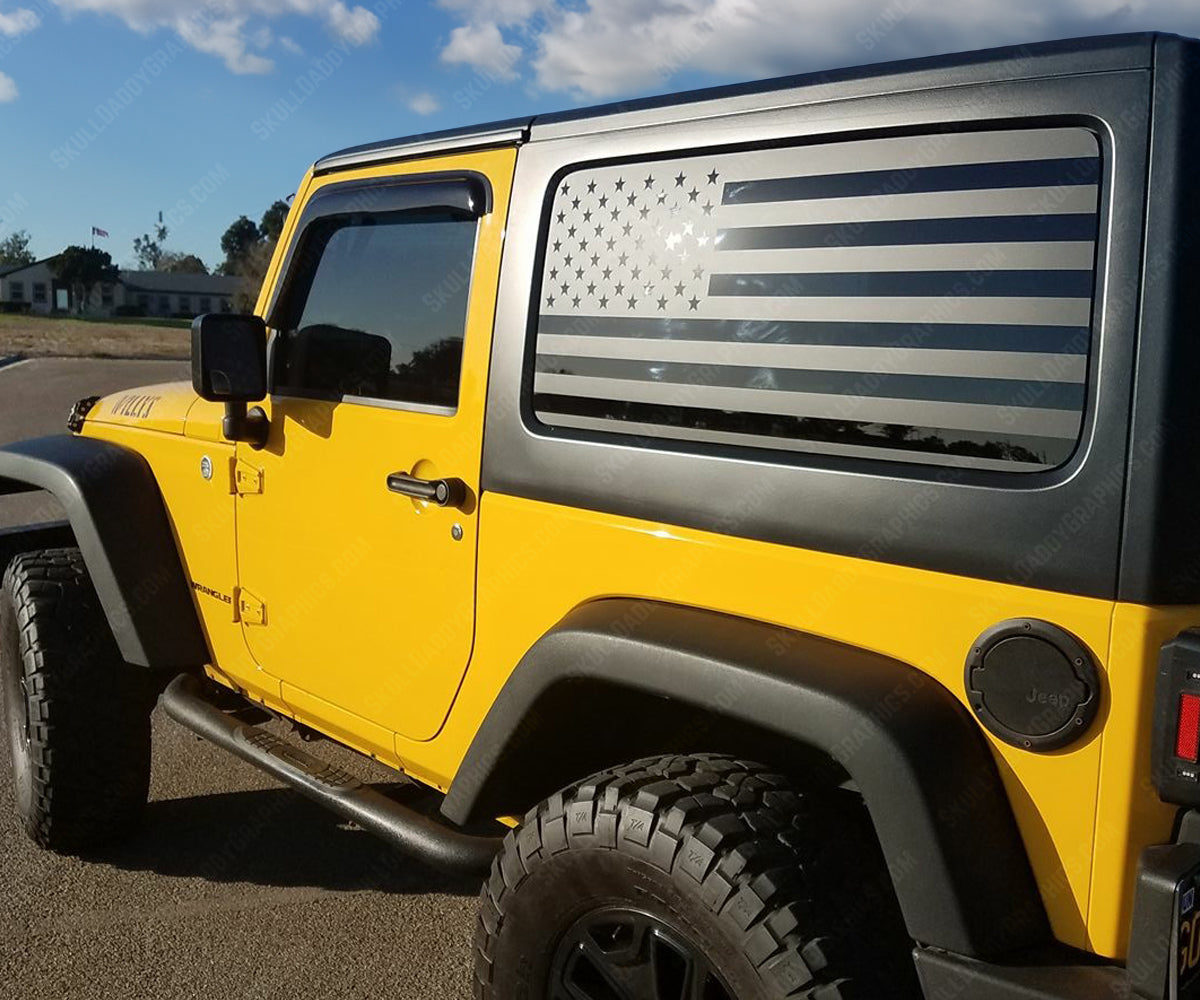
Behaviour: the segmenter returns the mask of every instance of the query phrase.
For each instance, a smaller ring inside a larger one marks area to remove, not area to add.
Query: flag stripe
[[[922,194],[879,195],[852,199],[834,199],[721,206],[720,216],[727,227],[824,223],[852,223],[940,218],[959,218],[1077,214],[1094,216],[1099,187],[1088,185],[1059,188],[1020,188],[990,191],[951,191]]]
[[[989,352],[1015,352],[1086,355],[1091,330],[1084,326],[999,325],[944,323],[758,321],[743,319],[653,319],[633,316],[618,318],[588,315],[543,314],[539,319],[539,345],[546,336],[640,338],[663,341],[664,348],[671,340],[710,341],[726,343],[765,343],[879,347],[896,350],[931,349]]]
[[[898,461],[992,471],[1037,471],[1049,467],[1049,463],[998,458],[989,458],[936,451],[921,451],[918,447],[874,446],[846,443],[833,443],[807,438],[728,431],[704,427],[626,420],[616,416],[589,416],[555,411],[553,397],[540,396],[535,400],[541,410],[554,412],[553,422],[556,426],[606,433],[628,434],[667,440],[676,440],[741,447],[753,447],[891,461]],[[1056,451],[1061,451],[1064,444],[1074,444],[1070,439],[1048,439]]]
[[[774,343],[714,342],[699,340],[657,340],[638,338],[541,334],[538,345],[540,356],[582,357],[683,363],[848,372],[884,372],[897,374],[976,377],[986,371],[988,378],[1084,384],[1088,360],[1077,354],[1060,354],[884,347],[862,347]]]
[[[704,385],[664,385],[628,379],[591,378],[538,372],[534,380],[534,392],[624,401],[679,405],[703,409],[723,410],[872,423],[926,426],[1007,436],[1017,434],[1067,438],[1077,434],[1081,419],[1079,412],[1047,408],[1016,408],[1002,411],[996,405],[970,403],[864,397]]]
[[[1091,271],[966,270],[960,271],[847,272],[843,273],[754,273],[736,274],[714,273],[710,278],[708,292],[711,296],[860,297],[945,297],[968,292],[974,295],[1025,298],[1036,296],[1090,301],[1093,278]]]
[[[895,246],[929,244],[971,244],[1017,242],[1094,241],[1097,234],[1097,221],[1094,215],[1056,214],[1051,215],[997,216],[962,218],[935,218],[847,223],[825,223],[727,228],[718,230],[714,246],[717,251],[857,246]]]
[[[804,298],[780,296],[712,296],[705,306],[705,315],[715,319],[845,321],[928,323],[943,321],[962,323],[1053,325],[1078,327],[1090,325],[1091,301],[1086,299],[991,297],[974,296],[968,287],[954,295],[921,297],[816,297]],[[653,297],[645,299],[653,307]]]
[[[878,170],[904,171],[909,168],[1097,156],[1100,147],[1094,134],[1085,129],[1066,127],[967,132],[946,132],[819,143],[755,151],[751,154],[729,154],[718,159],[738,160],[736,173],[731,167],[725,171],[725,180],[769,179],[784,176],[812,176],[844,171],[850,173]]]
[[[1041,380],[1016,380],[867,371],[808,370],[717,364],[703,364],[538,354],[536,361],[536,372],[584,378],[635,380],[655,385],[708,386],[843,396],[850,400],[865,397],[971,403],[1016,408],[1035,407],[1062,410],[1077,410],[1082,407],[1084,390],[1083,384]]]
[[[766,253],[754,250],[724,252],[718,261],[721,273],[780,273],[784,272],[825,273],[865,271],[880,272],[930,270],[1076,270],[1092,272],[1096,244],[1086,241],[1073,242],[992,244],[988,243],[908,245],[881,247],[823,247],[780,250]]]
[[[834,173],[808,176],[792,176],[750,181],[726,182],[722,196],[722,204],[736,204],[868,196],[898,192],[925,193],[931,192],[999,189],[1013,187],[1047,187],[1097,184],[1099,177],[1100,163],[1098,157],[1093,156],[996,163],[950,165]]]

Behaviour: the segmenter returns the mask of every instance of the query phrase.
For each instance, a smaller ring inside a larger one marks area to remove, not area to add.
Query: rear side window
[[[374,399],[452,408],[456,407],[477,222],[456,216],[408,212],[379,217],[357,216],[320,221],[305,237],[303,273],[295,290],[294,314],[300,316],[293,329],[280,331],[275,346],[275,389],[281,393]]]
[[[1083,420],[1093,304],[1101,160],[1095,135],[1079,127],[889,138],[584,167],[562,176],[553,196],[536,324],[533,412],[538,423],[563,430],[623,434],[692,446],[749,447],[1011,471],[1039,471],[1065,463],[1077,445]]]

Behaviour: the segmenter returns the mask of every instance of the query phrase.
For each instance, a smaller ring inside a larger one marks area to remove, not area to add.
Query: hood
[[[127,389],[99,399],[87,412],[86,424],[129,427],[223,442],[221,425],[224,409],[223,404],[204,401],[196,395],[190,382],[180,381]]]
[[[128,389],[103,397],[87,412],[87,423],[138,427],[142,429],[178,434],[183,434],[189,409],[199,400],[189,382],[173,382]]]

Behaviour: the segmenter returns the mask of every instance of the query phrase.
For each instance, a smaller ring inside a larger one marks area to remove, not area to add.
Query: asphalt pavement
[[[155,713],[151,798],[143,828],[129,842],[83,860],[41,851],[25,838],[13,814],[7,733],[0,742],[0,998],[205,998],[387,998],[391,1000],[454,1000],[470,996],[470,950],[477,884],[428,869],[310,803]],[[189,377],[186,363],[41,358],[0,367],[0,442],[61,431],[70,405],[78,398],[154,382]],[[57,516],[55,507],[36,494],[0,498],[0,525]],[[387,781],[393,773],[348,751],[320,742],[309,749],[371,781]]]

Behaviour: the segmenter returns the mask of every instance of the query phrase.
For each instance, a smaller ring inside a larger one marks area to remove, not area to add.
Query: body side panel
[[[996,622],[1016,617],[1040,617],[1068,629],[1091,650],[1105,673],[1112,609],[1110,602],[771,544],[656,522],[601,514],[487,492],[482,498],[477,641],[472,663],[449,720],[437,740],[427,746],[399,739],[396,747],[405,764],[445,788],[458,769],[470,743],[511,672],[530,647],[576,607],[603,597],[630,597],[681,604],[762,621],[871,650],[920,669],[965,701],[962,680],[965,660],[977,636]],[[1057,938],[1081,948],[1088,944],[1086,920],[1102,728],[1109,711],[1106,698],[1097,720],[1077,744],[1053,754],[1034,754],[990,741]],[[891,520],[875,527],[880,542],[909,529],[906,512],[898,510]],[[1094,941],[1105,954],[1116,954],[1118,940]],[[734,523],[743,508],[731,503],[728,515]],[[746,505],[765,501],[765,495],[742,498]]]

